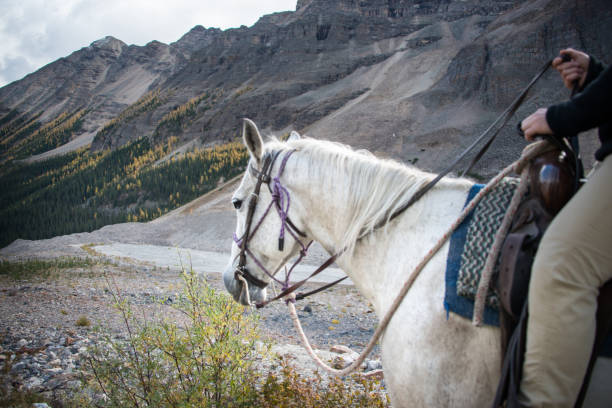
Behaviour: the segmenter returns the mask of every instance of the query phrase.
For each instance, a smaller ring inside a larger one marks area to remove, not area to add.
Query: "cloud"
[[[143,45],[153,40],[169,43],[177,40],[194,26],[199,24],[208,27],[228,28],[254,24],[263,14],[295,9],[296,0],[225,0],[221,1],[203,0],[109,0],[105,1],[93,0],[3,0],[0,23],[0,87],[24,76],[61,57],[66,56],[98,39],[110,35],[130,44]]]
[[[8,56],[0,60],[0,84],[5,84],[17,79],[19,79],[28,73],[34,71],[37,67],[29,62],[25,57],[21,56],[13,57]]]

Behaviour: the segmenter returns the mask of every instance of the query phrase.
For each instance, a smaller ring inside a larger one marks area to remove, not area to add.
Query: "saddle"
[[[534,159],[529,170],[529,185],[528,192],[519,207],[515,215],[509,232],[502,247],[498,272],[496,290],[504,314],[502,317],[510,323],[509,329],[513,329],[520,317],[528,289],[532,264],[542,236],[554,217],[574,194],[573,188],[575,176],[575,172],[566,154],[561,151],[553,150]]]
[[[496,408],[502,406],[506,400],[506,407],[520,407],[518,397],[525,346],[527,314],[527,297],[532,264],[540,241],[546,229],[554,217],[573,195],[579,186],[576,168],[569,155],[560,150],[549,152],[535,159],[531,165],[529,173],[529,190],[517,211],[501,251],[498,272],[493,285],[500,301],[500,321],[503,363],[502,374],[493,405]],[[597,329],[596,339],[589,366],[583,385],[575,406],[580,408],[585,395],[595,361],[612,326],[612,280],[602,287],[598,298]]]

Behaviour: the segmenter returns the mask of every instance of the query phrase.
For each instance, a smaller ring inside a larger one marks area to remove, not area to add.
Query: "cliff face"
[[[159,140],[175,135],[185,141],[197,139],[207,144],[236,137],[242,116],[254,119],[262,128],[279,133],[294,129],[315,137],[332,139],[373,150],[436,171],[510,102],[546,60],[566,46],[574,46],[605,57],[610,53],[611,7],[606,0],[581,1],[567,0],[508,1],[454,0],[298,0],[295,11],[263,16],[254,26],[223,31],[197,26],[172,45],[152,42],[143,47],[130,46],[108,37],[57,61],[15,83],[0,89],[0,109],[43,113],[41,119],[50,119],[65,111],[88,107],[83,131],[94,132],[152,89],[159,93],[158,104],[97,135],[92,148],[116,147],[131,139],[147,135]],[[552,74],[544,79],[526,109],[567,97]],[[483,165],[482,173],[493,171],[521,148],[514,138],[507,137]],[[189,118],[175,126],[158,126],[168,113],[184,105],[195,97],[198,104]]]

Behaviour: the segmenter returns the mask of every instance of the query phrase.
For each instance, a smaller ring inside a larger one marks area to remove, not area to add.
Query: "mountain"
[[[547,60],[567,46],[583,49],[605,60],[612,50],[612,4],[606,0],[297,0],[296,10],[263,16],[251,27],[222,30],[197,26],[171,45],[153,41],[144,46],[129,45],[109,36],[50,64],[16,82],[0,88],[0,164],[20,166],[18,159],[33,161],[88,146],[94,161],[80,158],[80,163],[125,163],[102,157],[108,149],[119,152],[114,156],[155,153],[138,160],[138,170],[169,159],[156,156],[226,143],[238,137],[241,117],[250,117],[267,133],[281,136],[293,129],[312,137],[336,140],[433,171],[439,171],[504,110]],[[471,175],[486,179],[518,156],[524,144],[513,129],[517,121],[535,108],[569,98],[556,73],[548,73],[538,83],[529,98]],[[163,191],[152,197],[141,191],[129,202],[115,191],[138,185],[138,173],[130,183],[98,169],[89,173],[105,175],[79,192],[74,202],[82,206],[92,205],[91,191],[116,189],[103,204],[108,216],[116,220],[117,204],[130,213],[123,217],[128,220],[140,209],[167,212],[178,205],[176,192]],[[26,179],[15,199],[36,201],[32,179]],[[58,167],[50,183],[79,170]],[[584,140],[586,159],[597,143],[592,135]],[[19,171],[0,167],[0,177]],[[3,206],[12,200],[0,196]]]
[[[1,112],[42,113],[39,120],[45,123],[62,113],[87,108],[80,131],[92,138],[106,123],[151,90],[159,91],[159,103],[94,138],[92,149],[116,148],[144,134],[162,140],[174,134],[184,141],[198,139],[205,143],[235,138],[241,117],[251,117],[263,128],[276,132],[295,128],[314,137],[334,139],[437,170],[455,151],[505,107],[543,63],[561,48],[570,45],[604,56],[610,53],[610,13],[611,7],[606,0],[589,1],[384,0],[299,0],[294,11],[263,16],[254,26],[222,31],[197,26],[175,43],[168,45],[153,41],[145,46],[131,46],[108,36],[0,90]],[[164,115],[205,93],[216,95],[198,104],[196,113],[178,126],[158,128]],[[543,103],[566,97],[557,91],[559,82],[548,77],[539,96]],[[503,144],[497,166],[518,151]]]

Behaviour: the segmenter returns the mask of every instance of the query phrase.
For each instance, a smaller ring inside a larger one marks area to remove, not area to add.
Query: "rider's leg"
[[[533,267],[529,293],[529,313],[526,350],[521,387],[520,401],[527,407],[573,407],[585,373],[593,344],[595,333],[596,296],[601,285],[612,278],[612,156],[608,156],[597,171],[555,218],[543,237]]]

